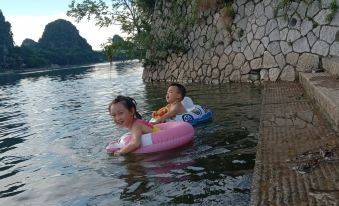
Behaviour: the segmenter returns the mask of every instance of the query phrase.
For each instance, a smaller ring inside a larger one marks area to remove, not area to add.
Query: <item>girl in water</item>
[[[110,103],[108,109],[111,116],[114,122],[118,127],[123,128],[127,128],[130,130],[132,138],[130,142],[124,147],[115,152],[114,155],[122,155],[131,152],[140,147],[141,143],[141,135],[145,134],[159,131],[159,128],[155,127],[144,120],[141,119],[141,115],[137,112],[136,107],[136,102],[133,98],[119,95]]]

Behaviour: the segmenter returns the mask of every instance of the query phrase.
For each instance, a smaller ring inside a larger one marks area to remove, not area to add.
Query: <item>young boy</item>
[[[176,115],[185,113],[186,112],[185,108],[182,104],[181,102],[184,98],[186,94],[186,90],[184,86],[180,84],[176,83],[171,83],[167,91],[166,98],[168,105],[166,106],[168,110],[168,112],[164,114],[156,120],[153,124],[161,123],[166,121],[166,119],[175,118]],[[153,112],[152,116],[154,119],[155,115],[155,112]]]

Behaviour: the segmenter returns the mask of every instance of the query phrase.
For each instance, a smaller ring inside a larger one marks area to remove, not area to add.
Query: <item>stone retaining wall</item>
[[[156,66],[145,67],[143,77],[144,81],[171,81],[200,82],[217,84],[227,82],[248,82],[259,83],[263,81],[297,81],[298,72],[310,72],[319,70],[321,66],[321,58],[325,56],[339,56],[339,11],[335,14],[332,20],[328,21],[327,17],[331,12],[330,8],[332,0],[320,0],[316,1],[296,0],[283,9],[278,10],[277,15],[274,14],[276,6],[283,0],[247,0],[235,0],[232,6],[236,13],[229,33],[220,8],[210,9],[201,13],[200,18],[189,33],[187,41],[190,49],[185,53],[171,53],[166,60],[162,60]],[[161,4],[163,8],[154,11],[156,20],[152,30],[160,36],[167,24],[165,15],[171,15],[169,2]],[[192,15],[192,5],[186,5],[186,9],[181,10],[188,15]],[[339,0],[336,1],[339,6]]]

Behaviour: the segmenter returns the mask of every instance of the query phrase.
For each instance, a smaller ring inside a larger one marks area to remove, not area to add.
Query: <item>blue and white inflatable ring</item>
[[[187,112],[183,114],[179,115],[176,115],[175,120],[176,121],[182,121],[187,122],[194,126],[200,123],[211,120],[213,116],[213,112],[206,110],[202,107],[199,105],[194,105],[190,97],[185,97],[182,103],[185,108]]]

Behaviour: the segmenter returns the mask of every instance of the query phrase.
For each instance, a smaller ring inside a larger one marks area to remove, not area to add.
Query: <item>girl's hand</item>
[[[114,156],[120,156],[121,155],[121,151],[119,150],[115,152],[114,151]]]

